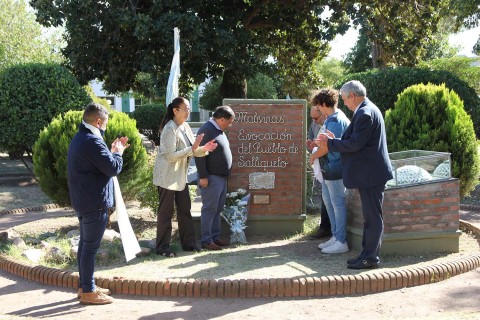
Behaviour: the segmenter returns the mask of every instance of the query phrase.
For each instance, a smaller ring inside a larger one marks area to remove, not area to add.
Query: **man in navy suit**
[[[357,189],[360,195],[364,220],[364,224],[361,254],[356,258],[347,260],[347,268],[358,269],[378,268],[380,264],[379,254],[383,232],[383,215],[382,208],[384,196],[385,185],[387,181],[393,178],[392,169],[388,155],[385,127],[382,115],[378,107],[366,97],[366,90],[361,82],[354,80],[344,84],[340,90],[341,96],[346,106],[354,112],[352,120],[341,138],[335,138],[331,132],[321,136],[315,141],[319,147],[341,153],[343,168],[343,179],[345,187],[351,189]]]

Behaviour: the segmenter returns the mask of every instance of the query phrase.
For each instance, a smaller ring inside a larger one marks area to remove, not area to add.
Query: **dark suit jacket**
[[[111,208],[114,204],[113,183],[112,177],[116,176],[121,172],[123,165],[123,160],[121,155],[117,152],[111,153],[103,139],[95,135],[82,123],[79,127],[79,130],[72,140],[69,146],[67,160],[67,165],[69,193],[72,207],[76,210],[78,215],[80,215],[101,209]]]
[[[389,180],[393,178],[392,174],[392,170],[388,154],[384,121],[381,113],[377,106],[371,102],[367,97],[354,115],[350,124],[344,133],[341,139],[329,139],[328,144],[329,150],[340,152],[343,166],[343,181],[346,188],[367,188],[384,184]]]

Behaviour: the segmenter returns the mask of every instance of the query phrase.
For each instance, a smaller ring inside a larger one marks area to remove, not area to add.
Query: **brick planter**
[[[446,181],[432,182],[410,186],[390,188],[386,190],[383,208],[384,216],[384,233],[381,254],[401,254],[405,255],[438,252],[459,252],[459,237],[461,233],[459,229],[459,179],[451,179]],[[363,225],[363,217],[360,198],[357,190],[350,190],[347,197],[348,219],[348,236],[349,246],[361,251],[361,245]]]

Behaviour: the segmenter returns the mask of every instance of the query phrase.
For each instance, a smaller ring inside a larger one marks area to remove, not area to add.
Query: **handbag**
[[[323,178],[326,180],[337,180],[342,179],[342,167],[341,162],[340,162],[333,164],[329,162],[328,157],[328,152],[327,154],[319,158],[319,162],[322,172]]]

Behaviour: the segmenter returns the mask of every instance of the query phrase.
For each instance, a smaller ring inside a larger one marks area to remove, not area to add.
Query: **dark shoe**
[[[347,268],[352,269],[375,269],[380,267],[380,262],[372,262],[365,259],[361,259],[354,263],[350,264],[347,265]]]
[[[205,249],[209,250],[214,251],[222,250],[222,248],[213,242],[206,244],[202,244],[202,248]]]
[[[219,239],[218,239],[214,241],[215,244],[221,247],[228,246],[229,244]]]
[[[331,237],[332,235],[331,230],[328,230],[319,228],[315,234],[309,237],[312,240],[323,239],[321,238]]]
[[[353,264],[357,262],[362,259],[359,255],[358,257],[352,258],[347,260],[347,264]]]
[[[183,247],[183,251],[196,252],[201,252],[201,248],[200,248],[195,245],[191,245],[193,246],[189,246]]]
[[[158,253],[157,251],[157,254],[162,256],[164,257],[175,258],[176,256],[177,255],[173,252],[169,250],[166,250],[166,251]]]

